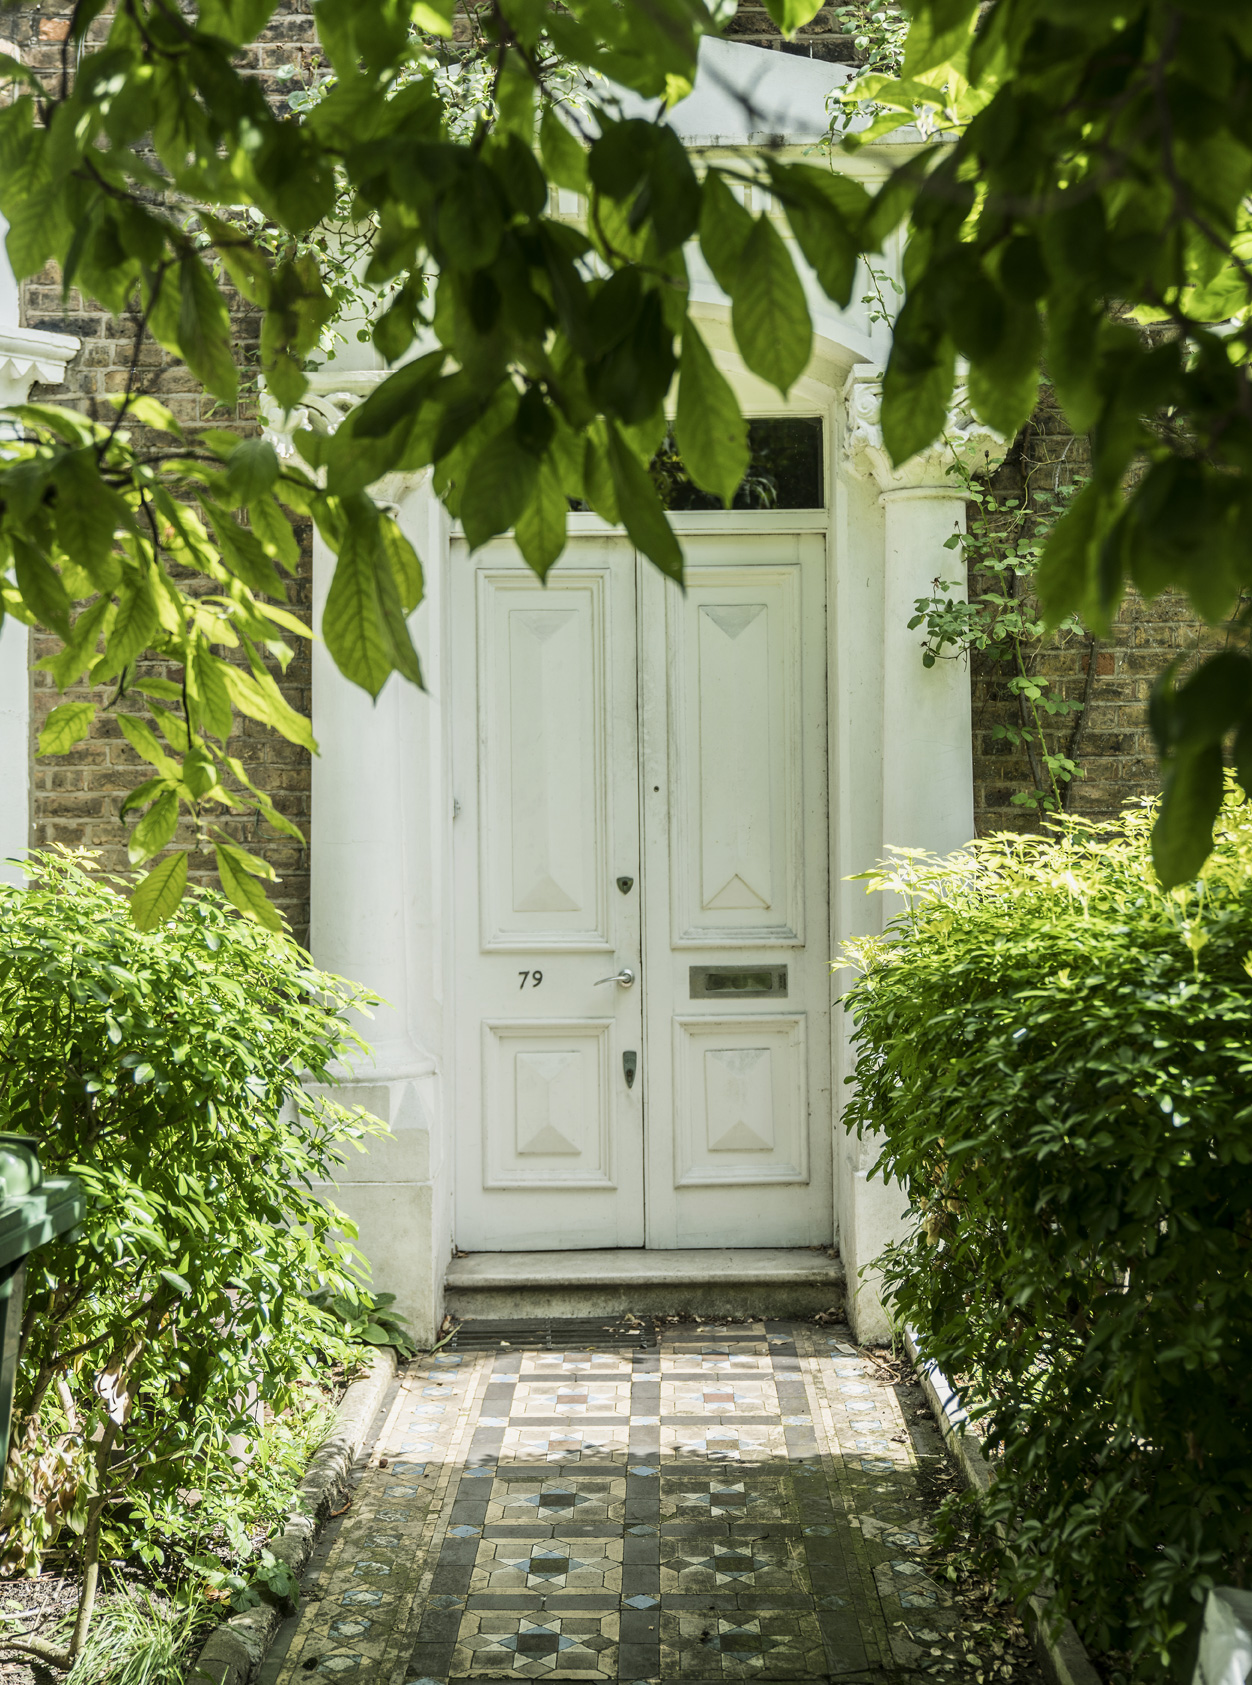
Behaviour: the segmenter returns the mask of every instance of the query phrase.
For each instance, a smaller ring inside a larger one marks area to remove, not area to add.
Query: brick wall
[[[1086,705],[1081,715],[1059,716],[1060,724],[1046,735],[1052,752],[1071,753],[1083,772],[1069,789],[1066,804],[1071,812],[1095,819],[1113,817],[1128,800],[1155,792],[1160,788],[1156,752],[1147,719],[1147,704],[1154,680],[1175,657],[1219,646],[1225,634],[1202,623],[1182,596],[1168,592],[1150,603],[1130,588],[1109,633],[1092,644],[1085,635],[1063,631],[1043,641],[1027,655],[1027,672],[1049,680],[1049,694]],[[996,735],[996,726],[1020,722],[1019,706],[1006,687],[1010,668],[977,655],[972,659],[975,816],[979,833],[1031,829],[1038,823],[1034,810],[1014,803],[1014,795],[1033,786],[1031,769],[1023,749]],[[1034,491],[1069,484],[1084,476],[1090,463],[1086,441],[1073,437],[1056,402],[1046,390],[1037,411],[991,484],[999,497],[1020,499]],[[971,575],[971,595],[984,583]]]
[[[118,708],[142,712],[142,705],[82,686],[61,696],[48,673],[32,672],[32,847],[59,843],[99,850],[102,870],[127,872],[126,835],[135,815],[120,817],[121,802],[150,772],[122,736],[114,717]],[[135,314],[114,316],[73,289],[63,301],[58,275],[50,269],[23,288],[23,316],[27,326],[74,334],[84,342],[60,386],[33,388],[33,400],[67,402],[102,420],[114,417],[107,395],[124,390],[138,326]],[[236,358],[244,374],[239,404],[230,413],[204,394],[187,370],[149,339],[138,350],[142,389],[157,394],[183,425],[211,424],[247,435],[257,431],[255,389],[259,318],[236,295],[231,301]],[[228,749],[246,764],[253,779],[307,835],[311,812],[311,768],[307,753],[251,720],[241,720]],[[281,881],[270,890],[299,940],[307,940],[309,913],[308,851],[247,817],[222,821],[238,841],[270,861]],[[58,79],[71,5],[47,2],[0,11],[0,33],[14,44],[26,64]],[[262,77],[317,50],[308,0],[288,0],[242,62]],[[65,756],[34,759],[35,742],[48,713],[59,701],[89,698],[112,706],[98,715],[90,737]],[[285,675],[272,667],[289,705],[308,715],[311,708],[309,645],[301,642]],[[191,881],[216,882],[211,848],[199,847],[192,825],[184,820],[173,846],[192,849]],[[311,534],[305,530],[299,574],[289,582],[289,608],[310,619]],[[57,640],[37,633],[32,638],[32,660],[58,649]],[[144,676],[178,677],[178,670],[150,662]],[[107,33],[107,13],[90,26],[95,40]],[[270,81],[273,98],[284,99],[292,84]]]

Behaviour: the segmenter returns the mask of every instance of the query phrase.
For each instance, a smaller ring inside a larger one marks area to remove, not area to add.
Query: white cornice
[[[0,329],[0,401],[7,404],[24,402],[31,386],[37,381],[44,384],[59,384],[63,379],[66,366],[79,350],[81,341],[75,336],[35,329],[10,327]]]

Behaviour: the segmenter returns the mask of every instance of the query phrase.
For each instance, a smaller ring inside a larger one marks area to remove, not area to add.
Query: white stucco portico
[[[9,616],[0,627],[0,880],[21,882],[21,870],[9,862],[25,853],[30,841],[30,722],[28,656],[29,636],[27,627]],[[0,216],[0,410],[25,403],[35,382],[59,384],[80,343],[76,337],[21,326],[20,295],[3,243],[8,224]],[[5,435],[12,437],[11,425],[0,415],[0,449]]]
[[[367,1029],[375,1060],[357,1071],[346,1096],[388,1120],[395,1137],[348,1164],[335,1196],[357,1221],[379,1285],[396,1294],[421,1338],[441,1320],[444,1275],[457,1233],[457,1145],[485,1121],[457,1088],[458,970],[480,943],[456,914],[455,859],[466,792],[480,776],[453,725],[474,677],[452,653],[468,646],[454,609],[453,570],[475,566],[423,478],[381,488],[422,558],[427,594],[412,627],[427,675],[424,693],[391,678],[375,706],[341,679],[320,647],[314,655],[314,729],[322,750],[314,772],[312,839],[312,945],[317,962],[376,988],[391,1003]],[[848,877],[874,864],[891,845],[947,851],[973,836],[969,678],[961,662],[923,668],[918,634],[907,629],[915,601],[954,569],[945,541],[964,521],[963,483],[949,474],[949,443],[896,469],[885,455],[878,423],[879,375],[890,341],[863,301],[838,312],[807,276],[816,334],[810,368],[785,400],[745,370],[730,339],[728,304],[694,249],[689,255],[694,307],[708,341],[749,417],[820,416],[825,428],[825,508],[816,511],[762,510],[677,514],[673,524],[690,547],[755,535],[758,543],[820,538],[825,570],[825,844],[829,891],[820,932],[809,926],[804,943],[829,966],[845,939],[878,927],[883,909]],[[825,131],[827,98],[842,68],[725,43],[706,43],[697,90],[673,115],[688,144],[706,154],[778,134],[797,157]],[[833,1181],[826,1233],[844,1258],[851,1316],[862,1339],[882,1338],[889,1329],[866,1266],[901,1222],[902,1195],[868,1178],[875,1146],[849,1138],[839,1123],[840,1098],[851,1062],[842,1012],[834,1008],[829,1042]],[[333,363],[318,373],[309,407],[315,424],[330,427],[383,376],[352,347],[355,368]],[[957,407],[947,435],[967,460],[1000,450],[1001,443]],[[870,183],[884,175],[902,149],[868,147],[851,166]],[[593,515],[570,516],[571,540],[612,540],[613,532]],[[315,599],[323,601],[333,558],[315,543]],[[552,1235],[549,1246],[586,1244]]]

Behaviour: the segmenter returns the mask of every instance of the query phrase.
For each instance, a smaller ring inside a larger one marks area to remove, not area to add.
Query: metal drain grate
[[[657,1344],[653,1320],[629,1321],[602,1316],[578,1318],[540,1318],[505,1320],[466,1320],[459,1324],[453,1337],[442,1349],[446,1351],[496,1349],[502,1346],[519,1350],[560,1350],[577,1351],[615,1349],[652,1350]]]

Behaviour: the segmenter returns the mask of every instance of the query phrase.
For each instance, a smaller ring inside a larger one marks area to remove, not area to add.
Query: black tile
[[[619,1644],[617,1668],[618,1678],[622,1680],[643,1680],[656,1679],[659,1673],[660,1657],[659,1646],[632,1642]]]
[[[443,1610],[428,1610],[423,1614],[418,1634],[418,1642],[448,1644],[455,1642],[462,1617],[462,1610],[458,1608]]]
[[[438,1562],[440,1566],[450,1566],[471,1565],[476,1561],[479,1543],[478,1538],[446,1538],[440,1550]]]
[[[468,1593],[473,1571],[471,1567],[445,1566],[441,1563],[434,1571],[431,1588],[432,1594],[452,1594],[463,1595]]]
[[[573,1612],[580,1610],[604,1612],[616,1611],[619,1605],[619,1598],[614,1594],[602,1593],[556,1591],[547,1594],[544,1601],[544,1608],[554,1611],[563,1610]]]
[[[660,1614],[659,1610],[638,1610],[623,1608],[620,1617],[620,1630],[622,1644],[650,1644],[659,1642]]]
[[[851,1609],[834,1612],[820,1611],[817,1618],[831,1672],[862,1670],[869,1664],[856,1611]]]
[[[415,1645],[409,1661],[408,1669],[410,1677],[447,1678],[451,1669],[454,1646],[450,1644],[429,1644],[420,1642]]]
[[[630,1564],[622,1567],[622,1599],[638,1595],[660,1594],[660,1565]]]
[[[450,1513],[450,1525],[466,1525],[481,1526],[485,1523],[488,1504],[486,1499],[478,1499],[458,1497],[453,1503]]]

